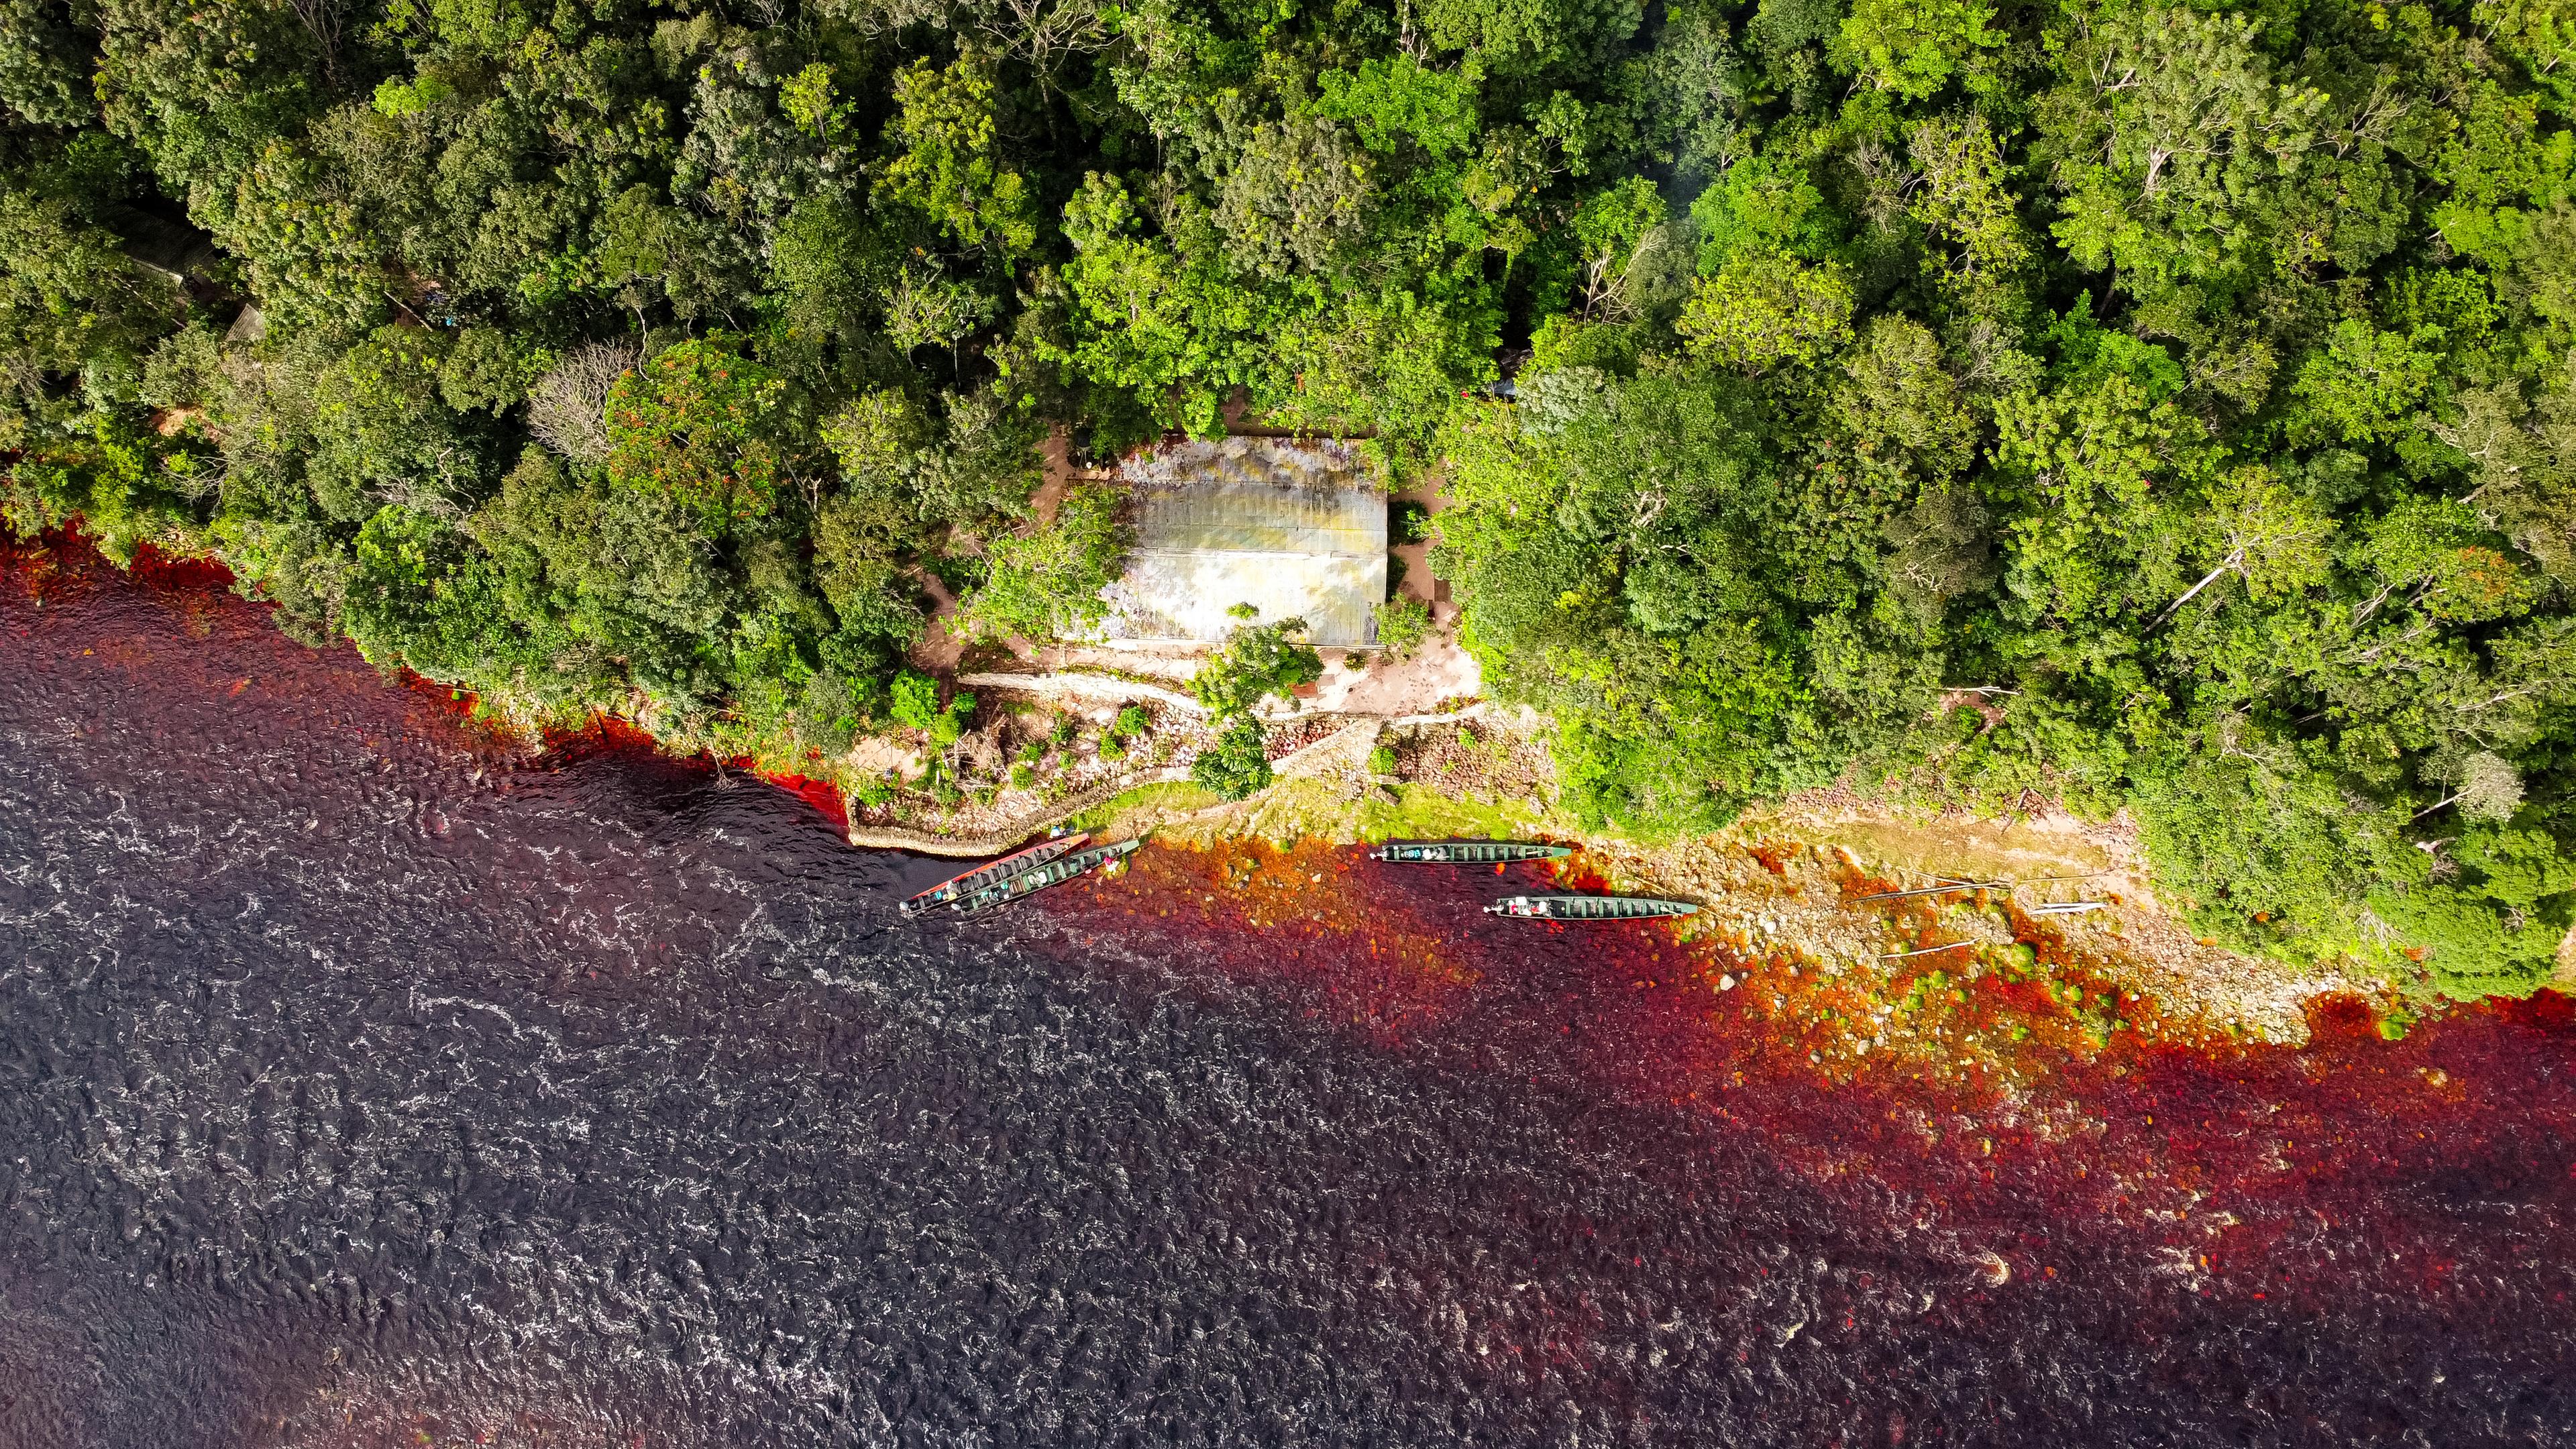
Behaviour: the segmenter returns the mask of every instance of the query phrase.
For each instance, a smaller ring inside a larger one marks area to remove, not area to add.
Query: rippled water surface
[[[2388,1045],[2330,1013],[2305,1051],[2130,1049],[2045,1064],[2014,1093],[1879,1076],[1826,1082],[1722,994],[1671,989],[1656,939],[1545,935],[1473,914],[1492,880],[1371,874],[1344,852],[1147,853],[1125,878],[1070,887],[989,932],[893,929],[892,899],[942,866],[855,851],[803,800],[618,747],[519,758],[345,652],[311,653],[184,568],[122,576],[66,545],[0,562],[0,1446],[1068,1444],[2531,1444],[2576,1440],[2575,1033],[2554,1005],[2467,1013]]]

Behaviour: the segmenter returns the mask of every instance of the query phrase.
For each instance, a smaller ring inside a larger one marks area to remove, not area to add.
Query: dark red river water
[[[1124,876],[1066,887],[986,930],[896,927],[892,900],[953,866],[854,850],[799,797],[601,741],[527,757],[462,721],[441,692],[388,683],[348,651],[307,651],[199,570],[155,564],[128,576],[61,544],[0,557],[0,1446],[1247,1444],[1868,1445],[2556,1444],[2576,1441],[2576,1027],[2560,999],[2457,1012],[2386,1043],[2359,1011],[2321,1010],[2307,1048],[2032,1042],[2006,1081],[1902,1056],[1859,1071],[1815,1067],[1743,991],[1711,991],[1666,936],[1552,933],[1477,915],[1493,877],[1372,871],[1349,850],[1147,850]]]

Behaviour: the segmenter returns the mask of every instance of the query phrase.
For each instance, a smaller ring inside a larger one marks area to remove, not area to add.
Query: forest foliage
[[[1082,629],[1123,545],[1114,498],[1080,493],[1038,522],[1039,443],[1059,425],[1097,456],[1174,429],[1211,433],[1230,398],[1281,424],[1371,436],[1390,468],[1446,473],[1437,558],[1494,692],[1552,714],[1571,802],[1631,829],[1698,829],[1780,793],[1852,779],[2007,809],[2031,792],[2134,817],[2163,887],[2215,937],[2301,962],[2340,956],[2457,994],[2527,991],[2547,975],[2571,917],[2570,714],[2576,691],[2576,9],[2566,0],[1991,3],[1981,0],[439,0],[0,0],[0,509],[23,531],[75,515],[114,554],[155,536],[211,548],[306,635],[544,709],[625,708],[682,746],[776,741],[829,755],[899,708],[895,684],[935,581],[990,635]]]

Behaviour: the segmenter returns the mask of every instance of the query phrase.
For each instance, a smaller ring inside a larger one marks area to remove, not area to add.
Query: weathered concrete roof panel
[[[1269,440],[1232,438],[1172,445],[1131,462],[1124,471],[1134,490],[1135,545],[1126,574],[1107,594],[1116,610],[1102,632],[1108,638],[1217,642],[1240,623],[1227,612],[1238,604],[1253,603],[1264,621],[1302,615],[1315,643],[1333,648],[1375,644],[1375,606],[1384,598],[1387,580],[1387,502],[1383,487],[1354,450],[1336,443],[1292,444]]]
[[[1385,552],[1387,523],[1385,495],[1359,489],[1330,491],[1293,489],[1247,483],[1219,481],[1196,487],[1155,487],[1138,490],[1134,501],[1138,539],[1156,548],[1357,557]]]
[[[1313,643],[1329,647],[1362,647],[1375,643],[1375,604],[1385,596],[1387,565],[1383,555],[1367,560],[1330,555],[1138,549],[1132,556],[1127,574],[1111,592],[1124,628],[1112,637],[1218,642],[1241,622],[1227,612],[1238,604],[1252,603],[1264,621],[1303,616]]]

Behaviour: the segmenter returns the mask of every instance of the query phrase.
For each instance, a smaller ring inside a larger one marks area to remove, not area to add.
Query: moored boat
[[[1485,912],[1513,918],[1570,921],[1649,919],[1688,916],[1700,911],[1699,904],[1651,897],[1577,895],[1523,896],[1508,897],[1485,907]]]
[[[952,902],[952,909],[966,916],[978,915],[1015,902],[1037,892],[1075,878],[1100,865],[1133,852],[1142,842],[1141,837],[1084,850],[1015,874]]]
[[[1368,853],[1369,859],[1393,863],[1482,865],[1561,858],[1572,853],[1570,846],[1534,842],[1481,840],[1390,842]]]
[[[898,908],[907,917],[1000,883],[1015,875],[1040,867],[1082,846],[1089,839],[1087,831],[1045,841],[989,862],[907,898]]]

